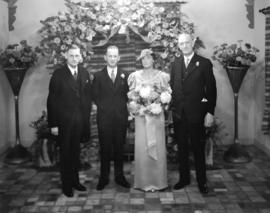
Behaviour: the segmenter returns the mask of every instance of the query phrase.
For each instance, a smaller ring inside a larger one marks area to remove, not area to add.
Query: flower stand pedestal
[[[252,159],[248,152],[245,149],[239,142],[238,135],[238,94],[241,84],[246,73],[249,67],[248,66],[238,67],[227,66],[226,71],[232,87],[234,94],[234,108],[235,114],[234,125],[235,129],[234,134],[234,142],[224,154],[224,160],[231,163],[246,163],[251,161]]]
[[[9,149],[7,154],[5,157],[4,161],[5,163],[14,164],[20,164],[25,162],[31,159],[30,153],[28,152],[26,148],[22,146],[20,141],[19,120],[19,93],[25,74],[27,70],[26,68],[4,68],[5,73],[11,86],[14,95],[15,107],[15,117],[16,137],[16,141],[15,146]]]

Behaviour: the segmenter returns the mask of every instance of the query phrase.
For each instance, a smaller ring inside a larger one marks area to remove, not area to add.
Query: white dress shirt
[[[188,56],[184,56],[184,61],[186,66],[186,68],[194,55],[194,51],[192,54]]]
[[[112,71],[114,70],[114,76],[116,79],[117,71],[117,67],[113,68],[107,66],[107,69],[109,77],[111,78]]]
[[[76,74],[75,73],[75,71],[78,75],[78,67],[74,68],[72,68],[72,67],[68,65],[69,70],[70,70],[72,75]]]

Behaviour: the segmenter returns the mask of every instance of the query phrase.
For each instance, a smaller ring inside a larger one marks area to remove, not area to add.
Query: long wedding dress
[[[135,159],[134,188],[141,189],[145,191],[160,190],[168,187],[167,178],[167,168],[165,136],[165,126],[164,111],[159,115],[153,116],[148,115],[144,116],[135,116]],[[128,80],[130,91],[134,89],[138,84],[151,85],[156,84],[156,85],[169,87],[169,74],[159,71],[152,77],[147,79],[142,75],[143,71],[139,70],[134,72],[130,75]],[[149,140],[154,140],[155,144],[151,147],[149,147]]]

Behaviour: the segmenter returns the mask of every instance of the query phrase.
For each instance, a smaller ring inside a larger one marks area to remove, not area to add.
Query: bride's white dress
[[[165,188],[168,186],[167,179],[167,166],[166,155],[165,132],[165,126],[164,112],[157,116],[135,116],[135,161],[134,188],[142,189],[146,191],[153,190],[160,190]],[[142,70],[133,72],[128,79],[130,90],[135,88],[137,84],[154,84],[162,86],[169,86],[169,74],[159,71],[150,79],[145,79],[142,74]],[[149,140],[154,137],[155,142],[155,146],[149,150]]]

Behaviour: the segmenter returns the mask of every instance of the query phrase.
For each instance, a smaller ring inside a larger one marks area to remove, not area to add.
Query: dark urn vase
[[[224,160],[231,163],[246,163],[251,161],[251,157],[247,151],[245,149],[239,142],[238,133],[238,93],[240,89],[243,80],[249,68],[249,66],[228,66],[227,65],[226,70],[229,80],[231,84],[234,95],[234,142],[224,154]]]
[[[20,137],[19,124],[19,94],[20,90],[27,68],[4,68],[4,71],[6,75],[13,92],[15,105],[15,119],[16,139],[15,146],[10,148],[7,153],[4,160],[5,163],[14,164],[20,164],[30,160],[31,157],[30,154],[25,147],[21,145]]]

